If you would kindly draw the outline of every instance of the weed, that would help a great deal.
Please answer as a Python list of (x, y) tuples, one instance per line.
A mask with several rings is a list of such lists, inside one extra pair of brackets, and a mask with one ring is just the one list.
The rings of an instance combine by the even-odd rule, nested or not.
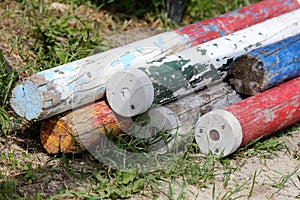
[(13, 181), (5, 182), (0, 182), (0, 199), (21, 199), (21, 196), (18, 194), (16, 186), (17, 182), (17, 180), (11, 180)]
[(95, 179), (96, 178), (98, 182), (94, 185), (93, 184), (93, 188), (101, 197), (106, 198), (118, 199), (119, 198), (127, 198), (131, 196), (133, 194), (138, 193), (144, 188), (145, 182), (144, 178), (140, 175), (134, 171), (113, 171), (114, 173), (108, 175), (112, 177), (104, 177), (107, 175), (99, 173), (95, 175)]
[(272, 186), (278, 189), (277, 190), (277, 191), (271, 195), (274, 196), (276, 194), (277, 194), (284, 188), (286, 184), (290, 179), (290, 178), (296, 174), (299, 169), (300, 165), (299, 165), (295, 167), (295, 169), (290, 172), (286, 173), (288, 174), (283, 174), (280, 172), (276, 171), (276, 173), (280, 174), (281, 176), (279, 180), (272, 179), (269, 175), (268, 178), (273, 182)]
[(225, 193), (222, 197), (221, 199), (223, 200), (238, 199), (246, 196), (244, 195), (242, 195), (232, 198), (234, 195), (238, 195), (237, 194), (245, 189), (247, 185), (249, 180), (245, 181), (245, 182), (241, 184), (237, 184), (233, 190), (230, 190)]
[(252, 181), (251, 187), (249, 192), (248, 197), (249, 199), (252, 195), (254, 190), (254, 187), (257, 175), (257, 170), (255, 170)]
[(260, 156), (264, 158), (271, 158), (275, 156), (278, 156), (278, 152), (284, 149), (287, 149), (287, 145), (284, 141), (282, 136), (286, 131), (286, 130), (274, 134), (265, 138), (258, 138), (252, 141), (244, 147), (240, 148), (234, 155), (240, 157), (247, 157)]
[(10, 119), (6, 111), (1, 107), (0, 108), (0, 138), (3, 134), (4, 135), (7, 133), (10, 121)]
[[(100, 42), (100, 38), (97, 34), (93, 36), (91, 32), (94, 28), (88, 24), (87, 21), (81, 19), (76, 16), (65, 14), (58, 19), (54, 17), (50, 17), (45, 21), (34, 20), (32, 28), (34, 35), (35, 41), (33, 45), (33, 51), (38, 53), (38, 57), (35, 63), (36, 66), (41, 70), (47, 69), (56, 66), (76, 60), (87, 56)], [(80, 25), (73, 27), (70, 25), (71, 21), (73, 23), (77, 23)], [(81, 25), (81, 28), (77, 27)]]

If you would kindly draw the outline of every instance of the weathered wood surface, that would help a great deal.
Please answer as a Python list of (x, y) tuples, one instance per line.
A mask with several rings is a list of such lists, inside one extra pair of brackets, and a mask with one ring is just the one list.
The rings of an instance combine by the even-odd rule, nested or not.
[(231, 154), (239, 148), (258, 138), (267, 136), (293, 124), (300, 121), (300, 77), (298, 77), (289, 81), (239, 102), (220, 110), (215, 110), (199, 118), (196, 125), (195, 136), (196, 141), (201, 150), (205, 153), (211, 152), (218, 155), (222, 154), (224, 156)]
[(190, 140), (194, 130), (196, 122), (200, 116), (213, 110), (220, 109), (240, 101), (243, 99), (226, 83), (220, 82), (205, 89), (201, 91), (191, 94), (173, 102), (163, 106), (173, 111), (176, 115), (181, 125), (178, 130), (180, 135), (183, 139), (183, 141)]
[(250, 27), (230, 34), (180, 52), (138, 67), (124, 70), (120, 70), (111, 75), (108, 81), (106, 92), (107, 99), (112, 109), (117, 113), (123, 116), (134, 116), (142, 113), (148, 110), (154, 104), (162, 105), (213, 84), (222, 81), (228, 70), (228, 66), (234, 58), (247, 53), (252, 50), (272, 44), (290, 36), (296, 35), (300, 33), (300, 9)]
[[(221, 37), (233, 32), (239, 30), (249, 27), (250, 23), (253, 25), (259, 23), (265, 20), (261, 19), (267, 19), (267, 16), (275, 12), (277, 16), (281, 15), (277, 12), (285, 13), (290, 12), (292, 8), (299, 9), (299, 0), (296, 1), (292, 0), (265, 0), (255, 4), (218, 16), (218, 17), (206, 20), (183, 27), (176, 30), (176, 32), (181, 34), (186, 35), (190, 38), (193, 43), (193, 46), (209, 41), (209, 40)], [(285, 12), (286, 8), (290, 11)]]
[[(158, 112), (161, 114), (153, 115), (150, 121), (150, 124), (145, 127), (147, 129), (141, 128), (134, 134), (143, 135), (147, 132), (146, 129), (151, 130), (154, 128), (159, 132), (155, 134), (159, 134), (163, 131), (168, 131), (169, 137), (166, 142), (161, 136), (162, 140), (155, 145), (151, 146), (150, 150), (161, 153), (174, 152), (178, 152), (182, 151), (187, 143), (193, 141), (193, 133), (197, 119), (202, 115), (210, 111), (223, 108), (240, 101), (243, 99), (226, 83), (220, 82), (196, 93), (193, 93), (178, 100), (149, 110), (149, 112)], [(152, 133), (152, 135), (147, 135), (146, 137), (153, 137), (156, 135)], [(139, 136), (144, 137), (146, 136)]]
[[(169, 151), (177, 151), (179, 144), (183, 147), (185, 141), (191, 140), (192, 136), (193, 128), (199, 116), (212, 110), (219, 109), (237, 102), (242, 99), (225, 83), (219, 83), (208, 88), (200, 92), (187, 96), (179, 101), (177, 101), (167, 104), (163, 107), (154, 108), (149, 111), (146, 116), (140, 116), (139, 120), (148, 121), (147, 125), (138, 123), (129, 118), (123, 118), (117, 115), (114, 115), (104, 101), (86, 106), (62, 116), (57, 116), (44, 121), (41, 130), (41, 140), (44, 147), (48, 153), (57, 153), (61, 152), (68, 153), (75, 153), (85, 149), (89, 150), (100, 144), (104, 135), (111, 131), (114, 135), (118, 135), (122, 133), (128, 134), (144, 141), (148, 140), (149, 146), (147, 150), (158, 153), (165, 153)], [(159, 135), (163, 132), (169, 136), (167, 138)]]
[[(46, 70), (29, 77), (25, 81), (21, 83), (13, 90), (11, 104), (17, 114), (29, 120), (39, 120), (47, 118), (71, 109), (94, 101), (103, 97), (107, 80), (111, 75), (118, 70), (141, 65), (154, 60), (194, 46), (200, 43), (205, 42), (241, 29), (290, 11), (300, 7), (298, 0), (267, 0), (221, 16), (178, 29), (177, 30), (164, 33), (95, 55), (83, 59)], [(293, 15), (297, 16), (295, 12)]]
[(229, 70), (229, 74), (231, 78), (229, 79), (235, 90), (242, 94), (251, 95), (258, 93), (294, 78), (300, 75), (300, 34), (286, 39), (259, 49), (250, 52), (235, 59), (231, 66)]
[(119, 127), (126, 126), (126, 120), (120, 120), (111, 110), (108, 106), (105, 101), (101, 101), (78, 109), (68, 113), (61, 116), (56, 116), (42, 123), (40, 136), (42, 144), (48, 153), (57, 153), (61, 152), (68, 153), (75, 153), (84, 150), (90, 146), (97, 145), (100, 141), (102, 135), (108, 135), (110, 134), (116, 136), (122, 133), (121, 129)]

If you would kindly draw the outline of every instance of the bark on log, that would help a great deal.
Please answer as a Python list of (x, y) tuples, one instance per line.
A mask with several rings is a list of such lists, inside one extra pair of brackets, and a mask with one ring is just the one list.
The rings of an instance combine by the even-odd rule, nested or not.
[(259, 49), (250, 52), (235, 59), (231, 66), (229, 70), (230, 82), (236, 90), (240, 93), (248, 95), (254, 95), (275, 86), (292, 79), (300, 75), (300, 35), (297, 35)]
[(269, 135), (300, 121), (300, 77), (298, 77), (289, 81), (239, 102), (220, 110), (215, 110), (199, 118), (196, 125), (195, 136), (196, 141), (201, 150), (205, 153), (211, 152), (217, 155), (227, 156), (235, 151), (240, 147), (245, 145), (255, 139)]
[[(103, 97), (107, 80), (111, 74), (118, 70), (143, 64), (190, 47), (225, 35), (282, 14), (296, 9), (300, 7), (298, 0), (267, 0), (249, 6), (214, 18), (197, 23), (172, 31), (164, 33), (121, 47), (117, 48), (70, 63), (46, 70), (29, 77), (15, 88), (12, 94), (11, 105), (17, 114), (29, 120), (39, 120), (47, 118), (71, 109), (94, 101)], [(293, 15), (297, 16), (295, 12)]]
[(152, 62), (145, 65), (115, 72), (108, 80), (106, 93), (107, 99), (112, 109), (117, 113), (126, 117), (138, 115), (146, 111), (154, 104), (162, 105), (184, 96), (188, 94), (202, 89), (214, 83), (222, 81), (228, 70), (228, 66), (234, 58), (247, 53), (252, 50), (272, 44), (290, 36), (294, 36), (300, 33), (300, 9), (250, 27), (230, 34), (180, 52)]
[[(142, 125), (130, 119), (114, 115), (104, 101), (84, 107), (69, 113), (62, 117), (57, 116), (44, 121), (41, 130), (41, 140), (44, 147), (48, 153), (57, 153), (61, 152), (70, 153), (75, 153), (85, 149), (89, 150), (100, 144), (101, 136), (107, 134), (107, 130), (114, 130), (114, 136), (123, 133), (129, 134), (138, 139), (150, 141), (149, 151), (155, 151), (158, 153), (164, 153), (176, 150), (179, 145), (184, 145), (185, 141), (188, 141), (191, 137), (195, 123), (199, 116), (212, 110), (219, 109), (232, 104), (241, 100), (240, 96), (235, 93), (226, 83), (219, 83), (198, 93), (187, 96), (179, 101), (177, 101), (167, 104), (163, 107), (154, 108), (149, 111), (148, 115), (142, 119), (150, 118), (148, 125)], [(164, 131), (168, 134), (167, 140), (158, 134)], [(102, 124), (105, 124), (105, 130)]]

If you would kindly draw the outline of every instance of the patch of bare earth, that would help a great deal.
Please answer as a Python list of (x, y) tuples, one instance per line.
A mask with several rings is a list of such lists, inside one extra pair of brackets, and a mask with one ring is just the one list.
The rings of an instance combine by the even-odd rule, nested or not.
[[(284, 150), (277, 152), (277, 155), (268, 155), (266, 159), (264, 156), (258, 156), (247, 158), (239, 158), (230, 160), (231, 165), (238, 168), (230, 175), (230, 179), (225, 186), (224, 183), (224, 175), (220, 169), (220, 175), (217, 175), (215, 179), (215, 185), (211, 184), (206, 187), (199, 188), (194, 185), (183, 186), (183, 182), (182, 179), (178, 179), (170, 185), (172, 186), (175, 192), (173, 198), (178, 198), (183, 187), (185, 187), (184, 191), (186, 199), (241, 199), (264, 200), (283, 200), (300, 199), (300, 183), (299, 179), (300, 173), (300, 130), (296, 130), (283, 137), (283, 139), (290, 151)], [(161, 182), (161, 185), (156, 189), (158, 198), (156, 199), (168, 199), (169, 183)], [(132, 197), (131, 199), (149, 199), (151, 196), (145, 194)]]

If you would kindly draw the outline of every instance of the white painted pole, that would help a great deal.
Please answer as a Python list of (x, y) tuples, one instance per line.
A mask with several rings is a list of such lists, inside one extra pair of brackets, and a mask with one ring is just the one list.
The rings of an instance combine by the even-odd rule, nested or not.
[(131, 69), (123, 70), (115, 68), (109, 68), (106, 72), (110, 77), (107, 86), (106, 96), (111, 108), (117, 113), (123, 116), (134, 116), (142, 113), (149, 109), (153, 103), (161, 105), (206, 87), (217, 82), (222, 81), (223, 77), (228, 71), (228, 64), (235, 58), (250, 51), (276, 42), (300, 33), (300, 10), (294, 11), (266, 21), (217, 39), (204, 43), (170, 56), (164, 58), (158, 61), (154, 61), (146, 65), (140, 66), (136, 69)]
[(152, 120), (145, 128), (146, 129), (141, 128), (140, 130), (134, 132), (136, 137), (147, 138), (154, 137), (150, 134), (146, 134), (145, 130), (153, 128), (164, 131), (164, 130), (168, 130), (171, 136), (167, 145), (163, 141), (163, 140), (158, 143), (158, 145), (152, 145), (151, 148), (154, 149), (159, 147), (160, 152), (178, 151), (182, 151), (184, 147), (187, 143), (192, 141), (194, 137), (194, 129), (198, 118), (204, 114), (213, 110), (220, 109), (230, 105), (238, 102), (242, 100), (240, 96), (233, 90), (231, 88), (228, 84), (221, 82), (206, 89), (198, 93), (194, 93), (187, 96), (183, 98), (178, 100), (156, 108), (150, 109), (149, 115)]

